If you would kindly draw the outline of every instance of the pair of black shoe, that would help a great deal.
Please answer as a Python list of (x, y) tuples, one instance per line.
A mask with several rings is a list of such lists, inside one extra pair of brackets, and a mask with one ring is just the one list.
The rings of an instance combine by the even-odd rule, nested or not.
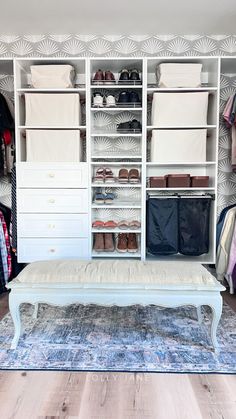
[(120, 74), (119, 80), (118, 83), (121, 84), (141, 84), (141, 81), (139, 71), (135, 69), (131, 70), (123, 69)]
[(138, 120), (134, 119), (132, 121), (128, 121), (123, 123), (118, 124), (117, 127), (117, 131), (123, 133), (127, 132), (127, 133), (131, 132), (136, 133), (140, 133), (142, 130), (142, 126), (140, 122)]
[(140, 105), (141, 103), (138, 93), (135, 91), (129, 91), (131, 92), (125, 91), (123, 91), (119, 93), (118, 102), (118, 104), (122, 106), (126, 105), (130, 106), (131, 105)]

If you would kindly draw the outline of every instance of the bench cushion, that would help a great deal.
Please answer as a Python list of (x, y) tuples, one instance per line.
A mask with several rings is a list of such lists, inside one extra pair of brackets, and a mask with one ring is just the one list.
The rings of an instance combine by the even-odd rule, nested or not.
[[(168, 285), (173, 286), (186, 286), (192, 289), (212, 288), (221, 287), (214, 277), (199, 263), (177, 262), (148, 261), (120, 260), (95, 260), (91, 261), (71, 260), (58, 260), (54, 261), (46, 261), (34, 262), (26, 266), (13, 282), (16, 283), (37, 285), (44, 284), (80, 284), (85, 287), (89, 284), (99, 284), (99, 287), (119, 285), (124, 285), (130, 287), (141, 285), (150, 288), (156, 288)], [(9, 283), (10, 288), (12, 283)]]

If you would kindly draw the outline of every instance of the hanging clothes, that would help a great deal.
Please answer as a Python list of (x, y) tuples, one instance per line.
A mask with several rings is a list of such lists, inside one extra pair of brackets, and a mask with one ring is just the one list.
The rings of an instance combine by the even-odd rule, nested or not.
[(225, 219), (227, 212), (232, 208), (236, 207), (236, 204), (234, 204), (227, 207), (222, 210), (217, 223), (216, 234), (216, 250), (218, 247), (219, 243), (221, 234)]
[(235, 264), (232, 274), (232, 282), (233, 280), (234, 289), (236, 289), (236, 264)]
[(2, 212), (0, 210), (0, 220), (2, 224), (3, 232), (4, 232), (5, 242), (7, 253), (7, 258), (8, 272), (8, 276), (7, 280), (10, 278), (12, 270), (11, 252), (9, 236), (7, 226)]
[[(10, 248), (10, 255), (8, 251), (8, 250), (10, 246), (6, 246), (6, 238), (8, 233), (8, 237), (9, 239), (10, 220), (11, 214), (11, 210), (7, 207), (1, 203), (0, 204), (0, 211), (1, 217), (0, 224), (0, 293), (6, 292), (7, 290), (5, 286), (7, 281), (10, 279), (10, 275), (12, 275), (12, 253)], [(5, 233), (5, 228), (7, 229), (7, 233)], [(1, 226), (4, 225), (4, 228)], [(5, 247), (4, 244), (4, 240), (5, 242)], [(9, 245), (11, 244), (8, 241)], [(3, 253), (2, 251), (3, 248)], [(11, 257), (11, 262), (10, 260)]]
[(227, 127), (232, 129), (231, 130), (232, 143), (231, 148), (231, 161), (232, 169), (235, 173), (236, 171), (236, 94), (230, 96), (227, 102), (223, 113), (223, 117), (226, 122)]
[(219, 280), (223, 281), (225, 275), (227, 271), (230, 250), (232, 241), (235, 224), (236, 208), (236, 207), (232, 207), (226, 214), (219, 243), (217, 250), (216, 261), (216, 272)]
[[(5, 179), (9, 179), (9, 175), (12, 169), (14, 160), (14, 121), (13, 116), (9, 108), (8, 103), (4, 95), (0, 93), (0, 172), (1, 182), (5, 183)], [(11, 226), (11, 209), (7, 207), (0, 201), (0, 292), (4, 292), (7, 291), (5, 285), (14, 274), (15, 269), (13, 267), (14, 255), (12, 251), (10, 234)], [(8, 202), (7, 195), (3, 197), (7, 205)]]
[(231, 125), (231, 111), (234, 99), (234, 95), (231, 95), (228, 100), (225, 107), (223, 112), (223, 116), (225, 120), (228, 124), (228, 127), (231, 127), (232, 123)]
[(6, 285), (8, 281), (8, 257), (6, 245), (4, 232), (3, 227), (1, 222), (0, 225), (0, 250), (2, 262), (3, 267), (4, 281)]
[(14, 164), (11, 175), (12, 191), (12, 207), (11, 218), (12, 222), (11, 241), (11, 245), (14, 251), (18, 250), (17, 249), (17, 209), (16, 190), (16, 168)]
[(17, 213), (16, 190), (16, 169), (14, 164), (12, 171), (11, 176), (12, 189), (11, 187), (11, 209), (0, 203), (0, 209), (3, 213), (7, 226), (9, 235), (11, 248), (11, 252), (12, 270), (10, 279), (16, 277), (22, 270), (26, 265), (23, 263), (18, 263), (17, 258)]
[(228, 258), (227, 275), (231, 275), (232, 276), (233, 271), (236, 264), (236, 222), (234, 222), (234, 228), (232, 236), (232, 240), (231, 241), (229, 254)]
[(1, 256), (0, 259), (0, 294), (7, 291), (6, 287), (4, 272), (2, 260)]
[(10, 111), (6, 100), (4, 96), (0, 93), (0, 175), (6, 175), (11, 172), (12, 167), (13, 163), (14, 147), (14, 142), (13, 138), (14, 132), (14, 120)]
[(5, 97), (0, 93), (0, 129), (3, 133), (6, 130), (14, 130), (14, 120), (12, 116), (6, 101)]

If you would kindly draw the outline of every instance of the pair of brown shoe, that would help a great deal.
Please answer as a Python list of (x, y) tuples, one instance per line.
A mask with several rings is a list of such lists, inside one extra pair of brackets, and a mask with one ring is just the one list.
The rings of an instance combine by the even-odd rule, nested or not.
[(138, 246), (137, 235), (134, 233), (127, 233), (129, 234), (123, 233), (119, 233), (118, 236), (116, 248), (117, 251), (121, 253), (129, 252), (130, 253), (134, 253), (138, 251)]
[(129, 172), (127, 169), (123, 168), (119, 170), (118, 181), (121, 183), (139, 183), (140, 181), (140, 177), (139, 170), (134, 168), (129, 170)]
[(95, 233), (94, 238), (94, 243), (93, 247), (94, 251), (99, 252), (113, 252), (115, 248), (114, 243), (114, 235), (111, 233)]
[(115, 82), (115, 77), (113, 73), (109, 70), (105, 71), (105, 72), (100, 69), (95, 73), (95, 74), (93, 78), (93, 84), (114, 84)]

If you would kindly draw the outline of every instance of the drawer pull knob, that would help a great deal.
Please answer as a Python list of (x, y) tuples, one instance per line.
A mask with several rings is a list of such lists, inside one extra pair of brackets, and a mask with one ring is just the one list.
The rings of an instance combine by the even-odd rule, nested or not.
[(48, 226), (49, 230), (51, 227), (52, 229), (55, 228), (55, 224), (49, 224)]
[(49, 199), (49, 201), (47, 202), (51, 203), (55, 203), (55, 199)]
[(50, 249), (50, 252), (53, 253), (55, 252), (55, 249)]
[(56, 177), (55, 176), (55, 174), (51, 173), (49, 173), (49, 177), (52, 178)]

